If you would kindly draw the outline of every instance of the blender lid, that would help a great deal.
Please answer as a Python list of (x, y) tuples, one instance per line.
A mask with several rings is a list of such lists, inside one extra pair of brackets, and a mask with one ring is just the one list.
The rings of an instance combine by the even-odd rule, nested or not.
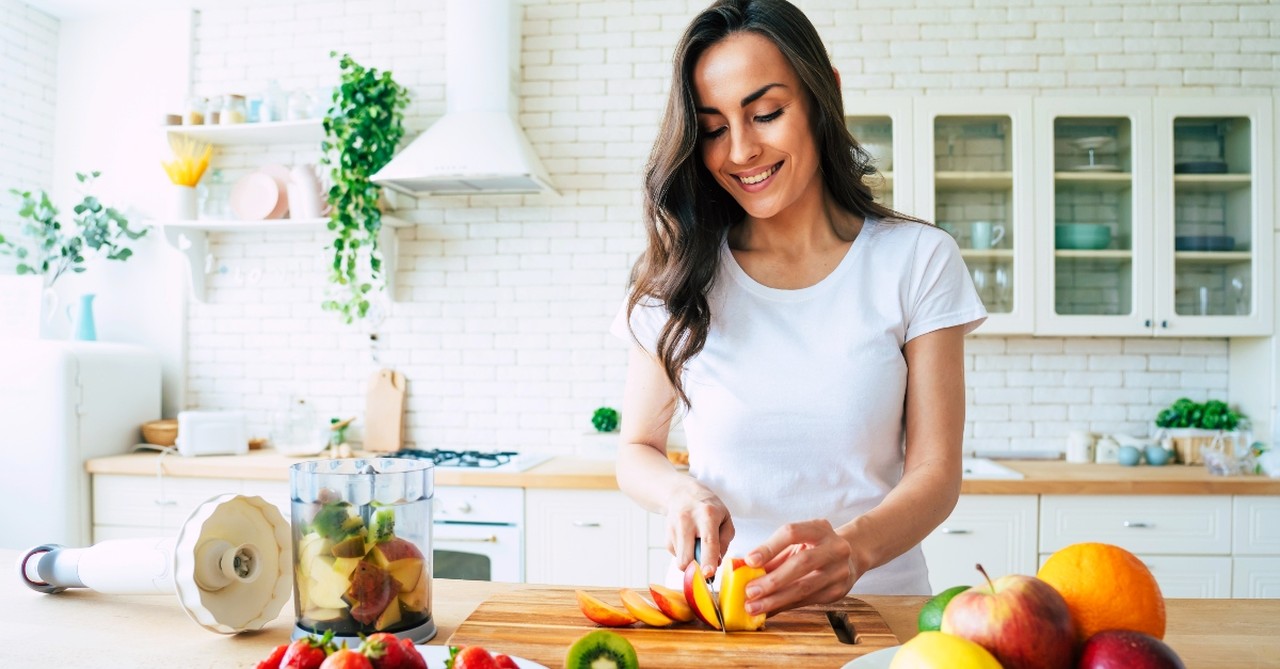
[(210, 499), (195, 509), (180, 530), (173, 552), (173, 574), (178, 596), (188, 615), (201, 626), (218, 633), (230, 634), (259, 629), (276, 618), (292, 592), (292, 545), (290, 525), (275, 506), (256, 496), (225, 494)]

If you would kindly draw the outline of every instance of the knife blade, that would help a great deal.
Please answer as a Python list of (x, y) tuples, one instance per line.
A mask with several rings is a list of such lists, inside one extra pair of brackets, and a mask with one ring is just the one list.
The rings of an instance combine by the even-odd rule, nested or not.
[[(723, 615), (720, 608), (718, 591), (714, 588), (715, 572), (709, 577), (704, 578), (711, 596), (712, 607), (721, 633), (727, 635), (727, 631), (725, 627)], [(701, 554), (701, 543), (700, 538), (695, 538), (694, 553), (695, 560), (700, 566), (702, 565)]]

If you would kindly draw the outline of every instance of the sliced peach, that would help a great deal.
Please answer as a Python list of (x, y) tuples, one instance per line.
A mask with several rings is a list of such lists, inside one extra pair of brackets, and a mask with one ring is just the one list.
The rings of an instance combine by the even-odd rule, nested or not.
[(628, 612), (647, 625), (655, 627), (665, 627), (673, 624), (673, 620), (665, 615), (653, 604), (648, 601), (635, 591), (624, 587), (620, 592), (622, 603)]
[(656, 584), (650, 584), (649, 589), (654, 602), (664, 615), (676, 621), (687, 622), (694, 620), (695, 615), (681, 592)]
[(750, 581), (765, 575), (765, 569), (746, 566), (745, 561), (734, 558), (731, 563), (731, 569), (726, 570), (720, 592), (720, 607), (724, 620), (725, 631), (752, 631), (760, 629), (765, 623), (766, 613), (751, 615), (745, 611), (746, 597), (745, 590)]
[(720, 629), (720, 625), (716, 618), (712, 595), (703, 576), (701, 567), (696, 560), (691, 562), (685, 570), (684, 579), (684, 594), (688, 604), (697, 618), (716, 629)]
[(608, 627), (621, 627), (637, 623), (638, 619), (626, 611), (617, 608), (581, 590), (577, 590), (576, 595), (579, 606), (585, 616), (597, 624)]

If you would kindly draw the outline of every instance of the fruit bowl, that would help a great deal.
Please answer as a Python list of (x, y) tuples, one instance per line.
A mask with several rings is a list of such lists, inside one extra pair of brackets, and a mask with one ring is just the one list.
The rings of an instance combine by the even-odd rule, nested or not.
[(1055, 225), (1055, 248), (1065, 250), (1099, 250), (1107, 248), (1111, 240), (1111, 230), (1109, 226), (1101, 224), (1068, 223)]

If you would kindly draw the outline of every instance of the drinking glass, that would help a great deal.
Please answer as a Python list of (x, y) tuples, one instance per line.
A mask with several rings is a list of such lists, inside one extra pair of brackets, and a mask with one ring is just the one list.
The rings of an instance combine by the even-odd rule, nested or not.
[(988, 285), (988, 275), (987, 270), (981, 267), (976, 267), (971, 270), (971, 274), (975, 288), (981, 300), (985, 303), (987, 300), (986, 296)]
[(294, 598), (297, 621), (293, 638), (333, 631), (336, 641), (346, 641), (352, 646), (360, 644), (361, 637), (384, 631), (420, 644), (436, 636), (436, 627), (431, 614), (431, 544), (434, 465), (427, 461), (393, 458), (312, 460), (295, 464), (290, 469), (294, 554)]
[(1234, 311), (1235, 315), (1248, 315), (1250, 308), (1246, 281), (1240, 277), (1233, 277), (1230, 283), (1230, 292), (1231, 300), (1234, 306)]
[(997, 311), (1006, 312), (1010, 310), (1011, 285), (1010, 269), (1003, 265), (995, 267), (994, 273), (995, 307)]

